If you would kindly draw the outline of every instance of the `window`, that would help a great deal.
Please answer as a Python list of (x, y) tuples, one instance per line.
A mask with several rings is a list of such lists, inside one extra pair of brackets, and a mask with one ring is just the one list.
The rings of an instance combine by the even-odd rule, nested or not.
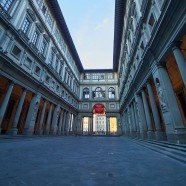
[(85, 99), (89, 99), (90, 97), (89, 89), (88, 88), (84, 88), (83, 91), (83, 98)]
[(153, 13), (152, 13), (149, 20), (148, 24), (152, 27), (153, 27), (155, 23), (155, 19)]
[(63, 51), (65, 51), (65, 43), (63, 39), (61, 38), (60, 37), (59, 43)]
[(113, 73), (109, 73), (108, 75), (108, 79), (113, 79)]
[(44, 15), (45, 15), (46, 11), (46, 7), (43, 3), (42, 9), (41, 9)]
[(55, 31), (55, 36), (58, 42), (60, 41), (60, 37), (59, 30), (57, 28)]
[(56, 57), (55, 69), (58, 73), (58, 71), (59, 59), (57, 58)]
[(63, 89), (62, 92), (62, 97), (64, 97), (65, 93)]
[(37, 65), (35, 68), (35, 75), (36, 73), (39, 77), (40, 76), (41, 70)]
[(98, 79), (98, 74), (92, 74), (92, 79), (94, 80)]
[(7, 11), (10, 9), (10, 8), (14, 0), (0, 0), (0, 4), (6, 12)]
[(12, 50), (12, 54), (17, 58), (19, 59), (21, 55), (21, 50), (18, 46), (14, 45)]
[(31, 42), (35, 45), (36, 45), (39, 37), (39, 33), (36, 29), (33, 35), (32, 41)]
[(51, 87), (54, 88), (55, 86), (55, 81), (53, 79), (52, 82)]
[(143, 41), (142, 41), (140, 46), (143, 51), (144, 49), (144, 45)]
[(53, 25), (53, 20), (50, 14), (48, 12), (46, 19), (50, 27), (54, 26)]
[(55, 54), (53, 50), (52, 49), (50, 57), (49, 64), (52, 64), (54, 59)]
[(99, 74), (98, 81), (100, 79), (101, 80), (105, 79), (105, 75), (103, 74)]
[(47, 42), (45, 38), (43, 38), (43, 40), (41, 48), (41, 53), (45, 56), (48, 43)]
[(42, 0), (37, 0), (37, 3), (39, 7), (41, 7), (43, 2)]
[(31, 69), (32, 63), (32, 61), (28, 56), (25, 61), (25, 66), (26, 66), (30, 69)]
[(46, 74), (45, 80), (48, 85), (49, 83), (50, 77), (47, 75)]
[(59, 91), (59, 85), (57, 85), (56, 90), (58, 93)]
[(103, 91), (101, 87), (97, 87), (93, 93), (93, 98), (105, 98), (105, 91)]
[(84, 79), (87, 80), (91, 79), (90, 78), (90, 74), (86, 73), (84, 75)]
[(21, 29), (24, 34), (27, 34), (31, 24), (30, 20), (29, 20), (27, 16), (24, 21)]
[(108, 93), (109, 91), (109, 99), (114, 99), (115, 97), (115, 89), (112, 87), (110, 87)]

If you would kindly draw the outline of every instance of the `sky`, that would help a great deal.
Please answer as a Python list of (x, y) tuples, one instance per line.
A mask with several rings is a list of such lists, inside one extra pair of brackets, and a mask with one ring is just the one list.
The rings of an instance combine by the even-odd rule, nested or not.
[(84, 69), (103, 69), (101, 68), (107, 69), (112, 68), (113, 64), (113, 51), (114, 29), (114, 16), (115, 0), (58, 0), (60, 6), (64, 17), (73, 40), (81, 61), (83, 65)]

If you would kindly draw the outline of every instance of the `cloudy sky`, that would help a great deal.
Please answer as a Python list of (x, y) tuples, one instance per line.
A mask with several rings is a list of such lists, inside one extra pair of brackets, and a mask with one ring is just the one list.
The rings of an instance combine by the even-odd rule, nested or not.
[(58, 0), (65, 19), (73, 40), (77, 50), (80, 58), (85, 69), (89, 69), (112, 68), (113, 58), (113, 49), (114, 27), (114, 14), (115, 0)]

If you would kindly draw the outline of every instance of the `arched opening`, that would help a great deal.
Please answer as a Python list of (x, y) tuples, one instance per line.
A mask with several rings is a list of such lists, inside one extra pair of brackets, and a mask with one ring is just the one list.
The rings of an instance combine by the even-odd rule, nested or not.
[(109, 125), (110, 131), (109, 129), (110, 134), (117, 134), (117, 118), (115, 117), (110, 117), (109, 120)]
[(94, 92), (93, 90), (93, 98), (96, 99), (105, 98), (105, 91), (103, 91), (101, 87), (97, 87), (95, 90)]
[(90, 93), (88, 88), (87, 87), (83, 89), (83, 99), (89, 99), (90, 97)]
[(109, 93), (109, 99), (115, 99), (115, 89), (112, 87), (110, 87), (108, 91)]
[(105, 106), (103, 104), (97, 103), (99, 104), (95, 104), (93, 107), (93, 134), (98, 135), (106, 135), (107, 133), (107, 128), (106, 117)]

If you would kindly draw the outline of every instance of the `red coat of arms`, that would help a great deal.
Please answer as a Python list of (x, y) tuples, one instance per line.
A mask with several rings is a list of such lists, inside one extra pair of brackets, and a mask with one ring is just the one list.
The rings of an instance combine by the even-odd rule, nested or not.
[(105, 106), (102, 104), (95, 104), (93, 108), (93, 113), (96, 114), (105, 114)]

